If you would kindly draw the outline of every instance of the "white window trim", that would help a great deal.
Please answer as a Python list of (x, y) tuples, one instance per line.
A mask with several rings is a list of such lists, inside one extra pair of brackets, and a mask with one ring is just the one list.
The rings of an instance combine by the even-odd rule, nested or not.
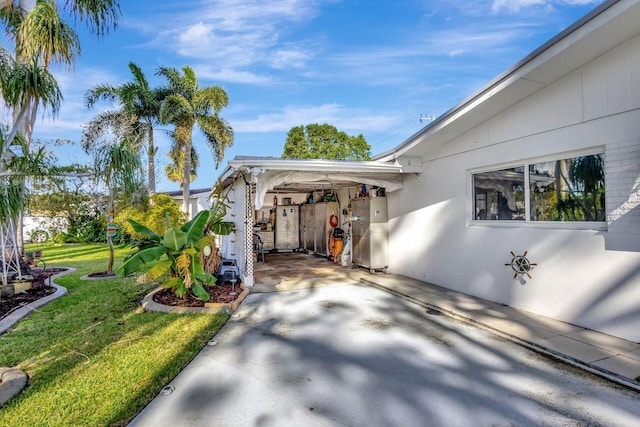
[[(530, 189), (529, 166), (532, 164), (548, 162), (577, 157), (599, 154), (603, 155), (606, 162), (605, 145), (586, 149), (562, 152), (551, 155), (539, 156), (517, 161), (501, 163), (479, 168), (467, 169), (467, 182), (468, 188), (467, 201), (467, 226), (494, 227), (563, 229), (608, 231), (608, 219), (602, 222), (580, 221), (531, 221), (530, 214)], [(474, 174), (512, 168), (523, 167), (524, 173), (525, 207), (525, 220), (478, 220), (474, 218), (474, 185), (473, 180)], [(607, 193), (606, 184), (606, 168), (605, 171), (605, 198)]]

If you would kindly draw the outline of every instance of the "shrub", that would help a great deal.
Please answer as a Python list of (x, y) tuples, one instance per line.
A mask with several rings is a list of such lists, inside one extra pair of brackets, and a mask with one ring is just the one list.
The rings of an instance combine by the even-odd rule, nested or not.
[(130, 208), (122, 210), (116, 217), (115, 221), (119, 224), (119, 228), (131, 238), (129, 239), (138, 240), (143, 239), (145, 235), (135, 230), (128, 220), (132, 220), (139, 224), (143, 224), (148, 229), (159, 235), (163, 235), (166, 231), (168, 227), (175, 227), (182, 223), (186, 220), (186, 215), (181, 210), (179, 205), (171, 197), (166, 194), (155, 194), (150, 197), (148, 202), (144, 208)]

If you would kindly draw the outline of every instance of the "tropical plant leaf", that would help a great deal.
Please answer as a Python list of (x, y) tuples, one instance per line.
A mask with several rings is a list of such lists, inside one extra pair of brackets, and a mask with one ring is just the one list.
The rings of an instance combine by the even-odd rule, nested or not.
[(178, 278), (178, 282), (176, 286), (173, 287), (174, 291), (174, 292), (177, 296), (181, 296), (181, 297), (186, 295), (188, 291), (185, 285), (184, 279), (183, 281), (182, 278)]
[(235, 228), (235, 224), (232, 222), (221, 221), (219, 222), (215, 222), (211, 224), (210, 225), (210, 230), (217, 235), (229, 235)]
[(172, 264), (172, 260), (164, 260), (160, 261), (154, 265), (142, 276), (142, 280), (146, 283), (153, 281), (157, 279), (165, 274), (170, 271)]
[(142, 233), (146, 235), (152, 240), (157, 241), (161, 241), (162, 237), (145, 226), (135, 221), (136, 220), (129, 219), (128, 221), (129, 223), (136, 232)]
[(134, 254), (115, 270), (116, 274), (122, 277), (126, 276), (140, 270), (143, 264), (151, 263), (157, 260), (165, 254), (166, 249), (162, 246), (158, 246), (142, 250)]
[(205, 246), (211, 246), (211, 247), (215, 246), (216, 237), (211, 235), (205, 235), (205, 236), (196, 242), (195, 242), (194, 246), (200, 251), (202, 251)]
[(210, 286), (214, 286), (216, 283), (217, 279), (211, 274), (204, 272), (206, 273), (199, 273), (195, 275), (196, 278), (205, 285)]
[(200, 212), (190, 221), (185, 224), (181, 229), (181, 230), (187, 234), (187, 243), (194, 243), (199, 240), (203, 236), (204, 228), (208, 221), (210, 213), (208, 210)]
[(187, 247), (182, 250), (182, 254), (187, 254), (191, 256), (196, 255), (197, 255), (198, 251), (196, 248), (192, 247)]
[(167, 289), (172, 288), (170, 289), (177, 288), (182, 280), (182, 279), (178, 277), (174, 277), (167, 280), (162, 283), (162, 286)]
[(184, 232), (175, 228), (170, 228), (165, 234), (162, 241), (163, 245), (168, 248), (172, 251), (180, 251), (187, 243), (187, 234)]
[(210, 294), (206, 291), (201, 283), (197, 282), (195, 282), (192, 287), (192, 291), (195, 296), (204, 301), (208, 301), (210, 298)]

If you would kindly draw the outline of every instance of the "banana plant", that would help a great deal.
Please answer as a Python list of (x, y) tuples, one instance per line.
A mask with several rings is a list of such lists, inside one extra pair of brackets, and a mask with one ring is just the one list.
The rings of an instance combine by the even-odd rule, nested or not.
[(213, 275), (205, 271), (201, 262), (200, 254), (209, 255), (215, 236), (204, 235), (204, 229), (209, 219), (210, 211), (206, 210), (198, 213), (195, 217), (180, 228), (169, 228), (163, 236), (157, 234), (141, 224), (133, 220), (128, 220), (134, 230), (147, 236), (145, 243), (116, 270), (117, 274), (122, 277), (135, 273), (141, 273), (138, 280), (144, 283), (159, 281), (166, 288), (171, 288), (177, 296), (184, 297), (190, 292), (198, 298), (204, 301), (208, 301), (210, 297), (204, 286), (215, 286), (216, 279)]

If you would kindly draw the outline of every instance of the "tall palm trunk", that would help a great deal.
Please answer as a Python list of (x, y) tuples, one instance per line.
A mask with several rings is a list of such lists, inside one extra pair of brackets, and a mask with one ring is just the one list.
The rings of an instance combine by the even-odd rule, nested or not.
[(191, 155), (192, 148), (191, 133), (192, 126), (189, 130), (189, 138), (187, 138), (184, 145), (185, 153), (184, 163), (183, 178), (183, 210), (188, 216), (189, 214), (190, 185), (192, 164)]
[(148, 176), (149, 196), (152, 196), (156, 191), (155, 163), (155, 156), (157, 150), (154, 145), (153, 126), (151, 123), (148, 123)]
[[(109, 249), (109, 258), (107, 272), (108, 275), (113, 275), (113, 269), (115, 257), (114, 248), (113, 242), (111, 234), (107, 231), (107, 241)], [(109, 185), (109, 199), (108, 212), (106, 213), (107, 225), (113, 220), (115, 209), (115, 196), (113, 186)]]

